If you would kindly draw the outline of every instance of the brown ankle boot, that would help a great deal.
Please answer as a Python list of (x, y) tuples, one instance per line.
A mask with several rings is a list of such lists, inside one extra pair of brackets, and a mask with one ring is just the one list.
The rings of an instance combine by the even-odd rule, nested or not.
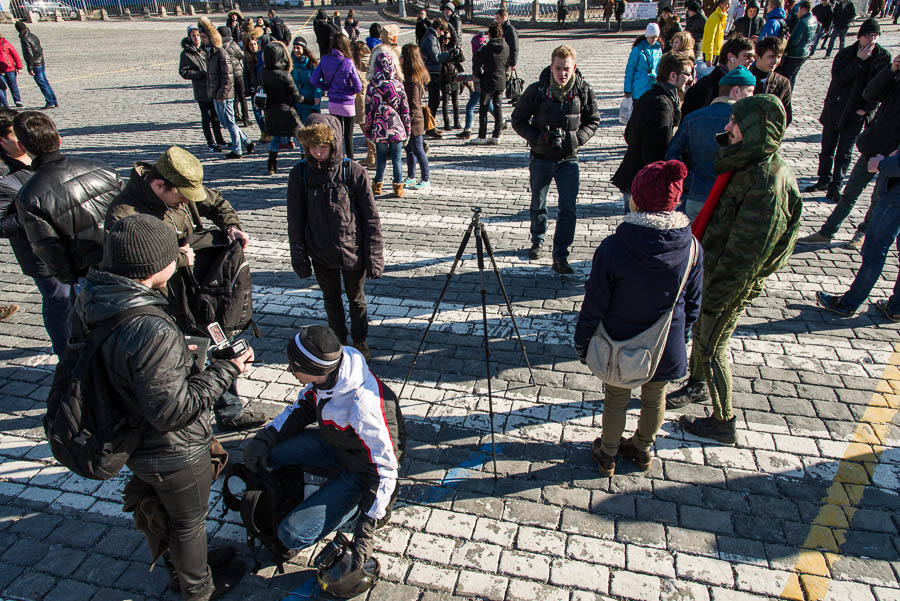
[(383, 186), (382, 182), (375, 182), (372, 186), (372, 190), (374, 195), (377, 196), (381, 195), (383, 192)]
[(401, 181), (401, 183), (392, 183), (393, 187), (394, 195), (398, 198), (402, 198), (404, 195), (404, 185)]

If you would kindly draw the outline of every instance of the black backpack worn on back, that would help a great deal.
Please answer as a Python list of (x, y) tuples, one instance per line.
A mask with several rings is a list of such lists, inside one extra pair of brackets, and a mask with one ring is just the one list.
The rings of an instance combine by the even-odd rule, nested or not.
[(54, 457), (64, 466), (82, 477), (98, 480), (106, 480), (116, 475), (140, 443), (144, 429), (141, 420), (125, 415), (112, 395), (113, 388), (109, 381), (109, 374), (100, 360), (95, 360), (101, 345), (116, 328), (137, 315), (155, 315), (167, 318), (162, 310), (153, 305), (130, 308), (98, 324), (82, 339), (74, 338), (70, 341), (56, 368), (47, 402), (47, 412), (43, 419), (45, 434)]
[[(254, 560), (253, 573), (257, 573), (261, 567), (257, 552), (255, 541), (259, 540), (270, 552), (280, 574), (284, 573), (283, 563), (295, 555), (280, 540), (277, 533), (279, 525), (286, 515), (304, 500), (304, 473), (298, 466), (286, 466), (273, 471), (263, 470), (256, 472), (249, 470), (242, 462), (232, 465), (227, 471), (223, 484), (223, 517), (229, 510), (238, 511), (247, 533), (247, 542)], [(231, 489), (231, 482), (235, 477), (244, 483), (244, 492), (238, 497)]]

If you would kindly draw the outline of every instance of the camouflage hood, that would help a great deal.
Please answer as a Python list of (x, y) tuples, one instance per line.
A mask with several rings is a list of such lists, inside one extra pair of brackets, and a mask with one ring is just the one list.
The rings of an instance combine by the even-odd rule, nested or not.
[(719, 150), (715, 166), (716, 173), (738, 170), (765, 159), (776, 153), (780, 147), (786, 126), (786, 115), (782, 103), (776, 96), (768, 94), (760, 94), (740, 100), (733, 105), (732, 114), (742, 134), (742, 140)]

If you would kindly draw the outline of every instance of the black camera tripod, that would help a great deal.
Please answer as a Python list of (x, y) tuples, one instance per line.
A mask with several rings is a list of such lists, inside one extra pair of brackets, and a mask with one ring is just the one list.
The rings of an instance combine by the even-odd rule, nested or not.
[(486, 307), (486, 295), (484, 265), (484, 251), (486, 250), (496, 277), (512, 322), (519, 345), (530, 375), (530, 383), (534, 383), (532, 368), (521, 337), (507, 291), (503, 283), (486, 230), (481, 220), (481, 207), (472, 207), (473, 217), (463, 237), (455, 258), (436, 303), (416, 352), (413, 358), (397, 400), (401, 398), (424, 344), (452, 278), (474, 231), (476, 244), (477, 263), (480, 279), (483, 331), (483, 343), (485, 354), (490, 424), (491, 430), (491, 445), (495, 480), (497, 477), (493, 401), (492, 396), (490, 356)]

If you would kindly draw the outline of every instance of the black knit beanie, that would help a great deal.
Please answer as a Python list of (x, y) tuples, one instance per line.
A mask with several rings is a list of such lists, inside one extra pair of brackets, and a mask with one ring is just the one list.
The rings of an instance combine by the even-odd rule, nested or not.
[(328, 326), (307, 326), (302, 328), (288, 344), (286, 351), (289, 365), (292, 371), (298, 372), (314, 376), (328, 375), (337, 369), (340, 365), (343, 354), (341, 344), (335, 333)]
[(880, 25), (877, 20), (873, 18), (869, 18), (864, 21), (861, 25), (858, 32), (857, 37), (869, 34), (874, 33), (881, 35), (881, 30)]
[(27, 24), (22, 21), (17, 21), (14, 26), (16, 30), (20, 33), (26, 30), (27, 28)]
[(102, 266), (107, 272), (133, 279), (144, 279), (163, 270), (176, 259), (178, 252), (178, 242), (174, 230), (160, 219), (147, 215), (140, 214), (127, 217), (115, 223), (106, 233)]

